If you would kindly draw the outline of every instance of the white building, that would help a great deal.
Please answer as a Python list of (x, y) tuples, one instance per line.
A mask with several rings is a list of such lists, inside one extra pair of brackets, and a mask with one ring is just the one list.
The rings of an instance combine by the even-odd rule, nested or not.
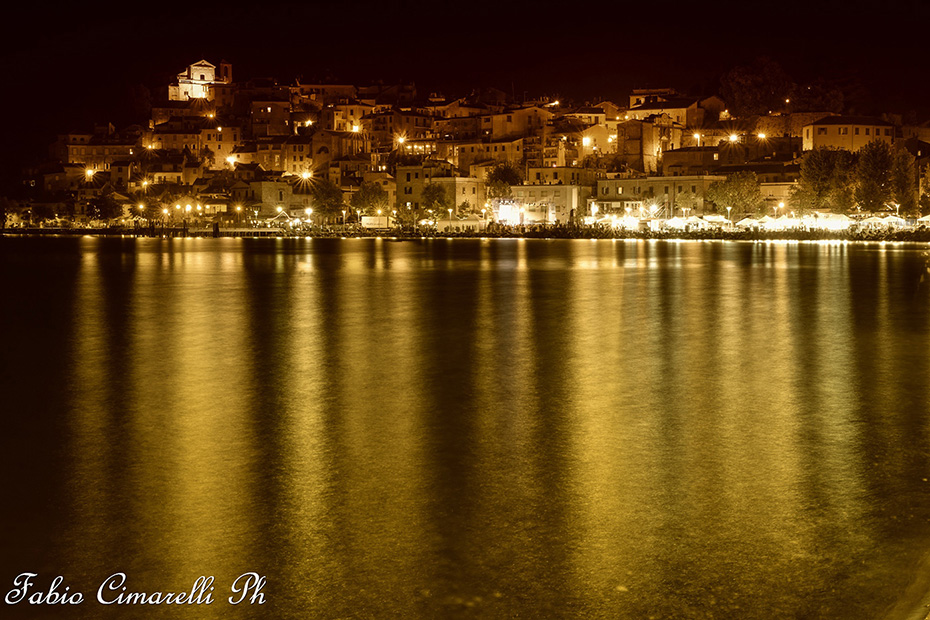
[(230, 64), (221, 62), (219, 75), (217, 75), (216, 66), (204, 60), (200, 60), (187, 68), (177, 76), (178, 84), (169, 86), (168, 99), (172, 101), (186, 101), (192, 99), (205, 99), (210, 100), (214, 99), (213, 86), (217, 84), (228, 84), (232, 82), (232, 69)]

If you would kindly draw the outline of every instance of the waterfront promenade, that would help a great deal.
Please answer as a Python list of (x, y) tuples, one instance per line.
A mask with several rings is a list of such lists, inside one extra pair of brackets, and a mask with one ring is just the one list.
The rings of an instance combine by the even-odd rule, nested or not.
[(748, 241), (757, 240), (822, 241), (871, 241), (930, 242), (930, 227), (827, 230), (786, 229), (782, 230), (732, 229), (721, 228), (697, 230), (635, 230), (598, 226), (496, 227), (492, 230), (480, 231), (445, 231), (426, 228), (396, 228), (377, 230), (355, 227), (319, 227), (292, 229), (268, 227), (236, 228), (129, 227), (81, 228), (22, 227), (7, 228), (1, 232), (7, 235), (29, 235), (175, 237), (237, 237), (246, 238), (267, 237), (300, 238), (360, 238), (383, 237), (398, 239), (443, 238), (516, 238), (539, 239), (656, 239)]

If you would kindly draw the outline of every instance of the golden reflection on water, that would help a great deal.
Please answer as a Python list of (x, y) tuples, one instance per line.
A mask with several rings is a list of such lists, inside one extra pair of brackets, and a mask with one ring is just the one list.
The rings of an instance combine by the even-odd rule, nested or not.
[[(901, 585), (901, 565), (891, 561), (866, 571), (852, 566), (888, 544), (927, 534), (918, 490), (928, 464), (909, 444), (927, 435), (927, 324), (911, 325), (908, 313), (928, 313), (899, 268), (902, 248), (778, 243), (538, 242), (522, 240), (390, 242), (150, 240), (128, 245), (115, 257), (96, 252), (100, 240), (87, 239), (77, 277), (69, 420), (66, 562), (90, 580), (124, 569), (141, 582), (185, 586), (198, 576), (259, 570), (274, 577), (280, 617), (316, 614), (409, 617), (504, 617), (529, 611), (540, 616), (610, 617), (689, 616), (716, 605), (721, 617), (763, 617), (769, 612), (830, 617), (823, 594), (841, 574), (843, 589), (881, 588), (882, 598)], [(881, 511), (906, 495), (912, 514), (906, 524)]]

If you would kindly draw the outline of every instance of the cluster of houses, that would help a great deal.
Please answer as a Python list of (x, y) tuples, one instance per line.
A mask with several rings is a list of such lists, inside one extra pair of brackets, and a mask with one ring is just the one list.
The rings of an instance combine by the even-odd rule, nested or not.
[[(635, 89), (626, 102), (601, 101), (581, 107), (546, 98), (517, 103), (505, 92), (483, 88), (456, 99), (418, 93), (415, 85), (283, 84), (269, 78), (235, 82), (231, 65), (200, 60), (183, 70), (152, 109), (148, 122), (117, 129), (111, 124), (62, 134), (51, 147), (49, 163), (31, 171), (28, 181), (35, 189), (32, 207), (45, 203), (44, 212), (70, 213), (77, 221), (87, 217), (87, 204), (104, 195), (123, 206), (124, 217), (173, 218), (179, 216), (224, 219), (306, 216), (339, 221), (376, 215), (350, 207), (353, 195), (366, 184), (377, 184), (385, 193), (384, 216), (459, 220), (468, 216), (510, 224), (562, 224), (588, 217), (598, 221), (648, 215), (678, 222), (715, 213), (714, 206), (705, 199), (709, 185), (739, 171), (755, 172), (769, 209), (775, 216), (799, 178), (799, 158), (805, 150), (823, 146), (855, 151), (873, 139), (906, 146), (921, 170), (930, 157), (930, 124), (904, 125), (899, 119), (843, 116), (824, 112), (793, 113), (788, 106), (762, 117), (734, 118), (718, 96), (688, 97), (672, 89)], [(502, 195), (489, 192), (489, 175), (504, 162), (523, 178)], [(341, 191), (344, 209), (319, 208), (312, 188), (325, 179)], [(442, 209), (427, 187), (442, 187)]]

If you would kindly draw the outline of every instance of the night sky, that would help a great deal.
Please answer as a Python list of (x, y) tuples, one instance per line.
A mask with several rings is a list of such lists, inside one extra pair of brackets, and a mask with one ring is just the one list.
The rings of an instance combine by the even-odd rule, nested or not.
[(495, 86), (521, 97), (547, 94), (584, 101), (605, 97), (621, 101), (633, 86), (671, 86), (693, 93), (714, 93), (725, 70), (765, 54), (782, 64), (796, 82), (821, 77), (839, 80), (875, 112), (916, 110), (924, 121), (930, 114), (930, 84), (926, 32), (930, 30), (930, 3), (911, 0), (832, 2), (679, 2), (672, 0), (660, 3), (426, 2), (238, 3), (34, 3), (4, 12), (0, 47), (5, 75), (3, 105), (13, 127), (7, 131), (2, 158), (4, 173), (42, 156), (57, 133), (109, 120), (118, 126), (132, 122), (130, 89), (143, 84), (157, 96), (181, 69), (198, 59), (233, 62), (235, 80), (273, 76), (285, 83), (326, 79), (359, 84), (375, 81), (413, 80), (422, 93), (466, 94), (475, 85)]

